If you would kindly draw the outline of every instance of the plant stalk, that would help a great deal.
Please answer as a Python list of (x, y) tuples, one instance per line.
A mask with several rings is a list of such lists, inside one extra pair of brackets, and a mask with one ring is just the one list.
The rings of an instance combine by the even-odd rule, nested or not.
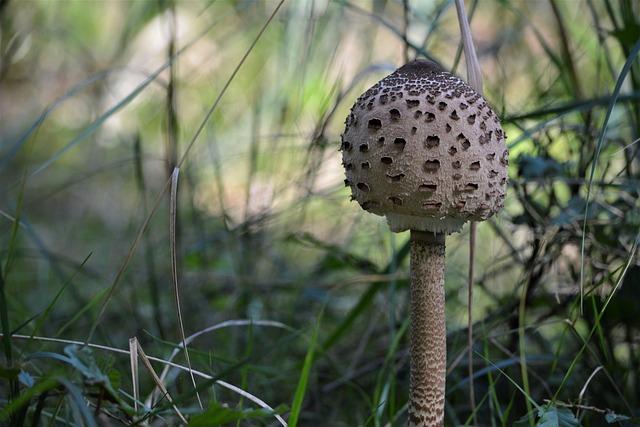
[(411, 312), (410, 349), (409, 427), (442, 427), (444, 423), (444, 409), (446, 366), (446, 338), (444, 282), (445, 266), (445, 235), (411, 230), (410, 257), (410, 308)]

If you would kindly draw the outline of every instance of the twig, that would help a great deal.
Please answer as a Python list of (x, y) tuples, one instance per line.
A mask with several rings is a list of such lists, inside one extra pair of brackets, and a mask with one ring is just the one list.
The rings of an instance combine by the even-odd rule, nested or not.
[(552, 401), (548, 399), (544, 399), (544, 402), (548, 404), (553, 404), (556, 406), (564, 407), (572, 409), (586, 410), (602, 414), (610, 413), (611, 411), (603, 409), (588, 405), (578, 404), (566, 403), (558, 401)]

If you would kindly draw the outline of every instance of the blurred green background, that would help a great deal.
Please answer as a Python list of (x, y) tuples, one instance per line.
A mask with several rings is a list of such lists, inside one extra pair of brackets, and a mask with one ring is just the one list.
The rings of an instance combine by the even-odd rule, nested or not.
[[(346, 115), (358, 95), (408, 59), (429, 56), (462, 77), (466, 76), (453, 0), (350, 0), (175, 1), (1, 0), (0, 5), (0, 313), (3, 334), (0, 392), (0, 419), (13, 425), (176, 425), (184, 415), (194, 425), (283, 425), (270, 411), (214, 380), (229, 382), (269, 405), (291, 426), (404, 426), (408, 389), (407, 322), (408, 233), (393, 235), (382, 218), (363, 212), (344, 187), (339, 142)], [(505, 210), (479, 227), (475, 261), (473, 359), (475, 402), (470, 399), (467, 353), (468, 226), (448, 239), (446, 276), (448, 349), (446, 425), (640, 426), (640, 259), (636, 253), (640, 228), (640, 61), (640, 4), (634, 0), (471, 0), (466, 3), (483, 73), (485, 96), (502, 119), (510, 151), (510, 180)], [(189, 361), (181, 351), (173, 362), (211, 376), (195, 378), (200, 392), (196, 397), (189, 372), (172, 369), (163, 381), (176, 408), (165, 398), (146, 401), (156, 382), (140, 362), (139, 393), (134, 393), (129, 357), (129, 338), (136, 337), (147, 355), (166, 360), (182, 341), (175, 296), (179, 296), (184, 334), (203, 333), (189, 343)], [(170, 179), (175, 166), (180, 165), (175, 198), (170, 197)], [(107, 346), (95, 348), (44, 339), (70, 340)], [(175, 218), (175, 241), (172, 246), (170, 219)], [(178, 293), (171, 275), (176, 266)], [(164, 364), (153, 362), (159, 376)]]

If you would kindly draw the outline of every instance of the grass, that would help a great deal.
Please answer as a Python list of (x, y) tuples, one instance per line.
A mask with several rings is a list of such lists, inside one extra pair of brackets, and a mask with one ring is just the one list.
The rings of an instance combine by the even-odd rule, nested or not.
[[(0, 319), (3, 359), (0, 368), (0, 418), (9, 425), (93, 425), (180, 424), (182, 417), (194, 425), (386, 426), (406, 424), (408, 394), (407, 321), (408, 235), (390, 235), (382, 219), (364, 213), (347, 198), (337, 149), (347, 111), (359, 94), (409, 57), (429, 56), (465, 77), (465, 65), (453, 1), (219, 1), (61, 2), (54, 8), (45, 0), (0, 2)], [(640, 330), (635, 301), (639, 299), (640, 151), (640, 9), (632, 0), (520, 1), (471, 1), (466, 4), (483, 74), (485, 95), (502, 118), (511, 152), (510, 179), (506, 209), (477, 230), (471, 333), (468, 343), (467, 304), (468, 227), (449, 239), (446, 283), (448, 342), (446, 425), (640, 426)]]

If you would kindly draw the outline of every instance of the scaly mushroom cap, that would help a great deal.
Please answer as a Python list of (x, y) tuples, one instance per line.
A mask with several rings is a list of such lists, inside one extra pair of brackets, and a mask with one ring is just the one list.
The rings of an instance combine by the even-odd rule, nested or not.
[(483, 98), (462, 80), (430, 61), (417, 60), (403, 66), (373, 86), (358, 98), (347, 119), (341, 147), (346, 175), (345, 185), (352, 187), (352, 197), (367, 211), (386, 217), (392, 231), (398, 232), (410, 229), (448, 234), (460, 230), (464, 222), (485, 220), (502, 208), (506, 191), (508, 156), (504, 134), (497, 116)]

